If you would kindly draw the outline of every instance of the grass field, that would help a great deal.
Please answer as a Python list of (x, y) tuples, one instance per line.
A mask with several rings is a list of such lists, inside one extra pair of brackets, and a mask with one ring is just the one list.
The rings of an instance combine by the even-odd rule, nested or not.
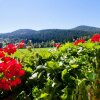
[(19, 58), (21, 55), (30, 55), (32, 53), (44, 53), (45, 55), (45, 52), (49, 52), (47, 51), (53, 49), (51, 48), (35, 48), (31, 50), (33, 51), (32, 52), (27, 49), (18, 49), (16, 53), (15, 52), (14, 56)]

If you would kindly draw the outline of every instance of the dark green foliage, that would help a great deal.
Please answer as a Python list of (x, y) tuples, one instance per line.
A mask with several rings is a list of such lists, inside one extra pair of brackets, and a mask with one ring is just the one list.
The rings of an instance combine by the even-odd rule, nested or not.
[[(49, 51), (40, 53), (36, 53), (30, 52), (32, 54), (29, 54), (22, 57), (24, 58), (20, 60), (24, 67), (23, 69), (27, 72), (23, 78), (22, 77), (23, 81), (22, 85), (13, 90), (12, 91), (13, 96), (18, 100), (26, 99), (27, 100), (89, 100), (89, 97), (95, 98), (94, 97), (96, 89), (97, 91), (96, 85), (96, 81), (99, 76), (98, 75), (96, 68), (98, 68), (98, 61), (99, 63), (98, 54), (100, 49), (100, 45), (97, 43), (93, 43), (87, 42), (89, 43), (79, 44), (78, 46), (74, 46), (72, 43), (68, 43), (59, 48), (58, 50), (54, 51)], [(4, 98), (2, 97), (6, 95), (2, 95), (4, 94), (0, 95), (0, 98)], [(89, 92), (91, 94), (92, 91), (93, 94), (92, 95), (88, 96)], [(19, 92), (15, 95), (13, 94), (17, 92), (15, 91), (18, 91)], [(19, 91), (17, 90), (18, 88), (19, 90)]]

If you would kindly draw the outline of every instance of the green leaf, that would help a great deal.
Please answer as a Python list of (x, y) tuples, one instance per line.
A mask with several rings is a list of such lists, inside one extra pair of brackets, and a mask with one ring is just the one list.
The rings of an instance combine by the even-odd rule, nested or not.
[(3, 77), (3, 73), (0, 73), (0, 78), (2, 78)]
[(39, 98), (44, 98), (48, 96), (48, 94), (46, 93), (42, 93)]
[(94, 80), (96, 75), (94, 74), (96, 73), (91, 72), (87, 74), (88, 79), (90, 80)]
[(70, 66), (73, 68), (77, 68), (79, 66), (75, 64), (74, 64)]
[(27, 72), (32, 73), (34, 71), (29, 67), (24, 67), (23, 69)]
[(62, 68), (58, 65), (60, 64), (54, 61), (50, 61), (46, 63), (48, 64), (45, 66), (47, 66), (47, 70), (48, 72), (55, 71), (56, 69), (56, 71)]
[[(79, 93), (77, 100), (84, 100), (88, 100), (88, 93), (86, 88), (87, 86), (85, 83), (86, 79), (81, 79), (83, 80), (78, 80), (78, 84), (79, 90), (78, 89)], [(82, 98), (83, 98), (84, 99), (82, 99)]]
[(85, 44), (86, 48), (93, 48), (95, 44), (93, 43), (85, 43), (84, 46)]
[(68, 95), (68, 91), (66, 86), (62, 91), (63, 93), (61, 96), (61, 100), (67, 100)]
[(61, 78), (62, 76), (62, 80), (64, 80), (64, 78), (67, 73), (67, 69), (65, 69), (62, 71)]

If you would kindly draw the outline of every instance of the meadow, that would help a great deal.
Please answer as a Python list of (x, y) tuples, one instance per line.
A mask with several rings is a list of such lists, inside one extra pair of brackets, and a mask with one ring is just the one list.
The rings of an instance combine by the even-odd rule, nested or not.
[(41, 53), (39, 54), (43, 53), (48, 52), (48, 51), (54, 49), (52, 48), (32, 48), (31, 51), (25, 48), (26, 49), (19, 49), (15, 52), (14, 56), (20, 58), (21, 55), (31, 55), (31, 52), (37, 53)]

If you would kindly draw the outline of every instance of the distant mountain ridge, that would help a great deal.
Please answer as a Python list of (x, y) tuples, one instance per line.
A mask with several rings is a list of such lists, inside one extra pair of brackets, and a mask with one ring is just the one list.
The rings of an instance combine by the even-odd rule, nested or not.
[(23, 39), (27, 42), (28, 40), (32, 40), (34, 43), (38, 42), (42, 42), (54, 40), (54, 41), (59, 42), (72, 41), (73, 39), (73, 37), (77, 37), (78, 38), (82, 37), (86, 36), (84, 37), (89, 37), (93, 35), (95, 33), (100, 33), (100, 28), (88, 26), (82, 25), (80, 26), (78, 26), (74, 28), (70, 29), (48, 29), (36, 31), (37, 30), (27, 29), (21, 29), (8, 33), (0, 34), (0, 38), (5, 40), (9, 40), (11, 42), (16, 42)]
[[(50, 29), (38, 30), (38, 31), (31, 29), (19, 29), (12, 32), (6, 32), (9, 33), (21, 33), (22, 34), (27, 33), (31, 32), (29, 33), (33, 32), (46, 31), (59, 30), (78, 30), (82, 31), (95, 32), (100, 32), (100, 28), (91, 26), (81, 25), (74, 28), (70, 29)], [(1, 34), (5, 34), (7, 33), (3, 33)]]
[(82, 25), (80, 26), (78, 26), (72, 29), (77, 30), (79, 30), (91, 32), (100, 32), (100, 28), (90, 26)]

